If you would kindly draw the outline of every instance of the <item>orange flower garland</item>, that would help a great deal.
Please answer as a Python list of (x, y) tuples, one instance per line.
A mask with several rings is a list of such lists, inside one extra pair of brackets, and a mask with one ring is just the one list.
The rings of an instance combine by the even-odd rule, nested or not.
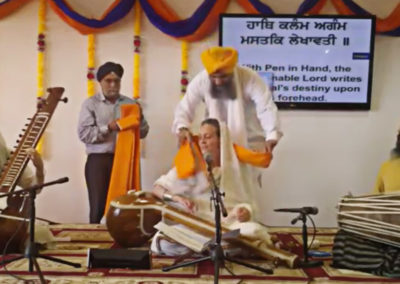
[(136, 0), (134, 8), (134, 36), (133, 43), (134, 47), (133, 76), (133, 98), (140, 98), (140, 52), (141, 40), (140, 36), (141, 30), (141, 15), (142, 11), (141, 9), (140, 2)]
[(181, 98), (185, 95), (188, 83), (189, 83), (188, 78), (188, 42), (184, 41), (182, 41), (181, 46), (181, 92)]
[(94, 83), (95, 76), (94, 71), (95, 73), (95, 38), (94, 34), (89, 34), (87, 37), (88, 43), (87, 41), (88, 47), (87, 46), (88, 52), (88, 57), (87, 78), (87, 93), (89, 97), (94, 95), (95, 93), (95, 81)]
[[(37, 97), (40, 98), (44, 95), (45, 91), (44, 90), (44, 62), (45, 40), (45, 33), (46, 27), (45, 23), (46, 19), (46, 0), (40, 0), (39, 4), (38, 15), (38, 38), (37, 43), (38, 47), (37, 68)], [(39, 153), (43, 153), (43, 136), (39, 141), (39, 142), (36, 148)]]

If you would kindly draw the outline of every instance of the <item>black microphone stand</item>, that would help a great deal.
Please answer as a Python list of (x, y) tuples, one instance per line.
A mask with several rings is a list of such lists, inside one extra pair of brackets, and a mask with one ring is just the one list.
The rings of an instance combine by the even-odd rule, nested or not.
[(211, 163), (207, 160), (207, 168), (212, 182), (211, 199), (213, 203), (215, 211), (215, 242), (210, 244), (208, 248), (209, 252), (209, 255), (201, 258), (190, 261), (188, 261), (165, 267), (162, 268), (162, 271), (166, 272), (177, 268), (184, 267), (202, 262), (209, 260), (213, 261), (214, 267), (214, 284), (217, 284), (219, 280), (219, 271), (221, 267), (224, 268), (225, 266), (225, 260), (250, 268), (263, 272), (267, 274), (273, 274), (273, 270), (271, 269), (259, 267), (255, 265), (240, 261), (232, 258), (224, 254), (224, 251), (221, 244), (222, 237), (221, 228), (221, 210), (223, 216), (226, 217), (227, 213), (221, 197), (225, 194), (221, 193), (218, 186), (216, 184), (213, 174), (212, 175)]
[(34, 266), (39, 276), (41, 284), (47, 283), (45, 279), (36, 258), (41, 258), (45, 259), (59, 263), (68, 265), (77, 268), (81, 267), (81, 264), (67, 261), (53, 257), (47, 255), (39, 254), (38, 244), (35, 241), (35, 222), (36, 214), (35, 201), (37, 193), (37, 190), (41, 189), (44, 187), (59, 183), (63, 183), (68, 181), (67, 177), (45, 183), (36, 185), (20, 190), (0, 195), (0, 198), (16, 194), (23, 193), (28, 193), (29, 199), (29, 210), (30, 214), (29, 219), (29, 239), (27, 244), (23, 255), (17, 256), (10, 259), (0, 261), (0, 265), (5, 265), (12, 262), (25, 258), (29, 258), (29, 272), (33, 272)]
[(298, 220), (302, 220), (303, 223), (302, 228), (303, 249), (303, 253), (304, 255), (303, 260), (300, 260), (297, 267), (306, 268), (321, 266), (324, 263), (321, 261), (310, 261), (308, 258), (308, 234), (306, 222), (307, 220), (307, 213), (305, 212), (300, 212), (299, 216), (292, 220), (291, 223), (293, 226)]

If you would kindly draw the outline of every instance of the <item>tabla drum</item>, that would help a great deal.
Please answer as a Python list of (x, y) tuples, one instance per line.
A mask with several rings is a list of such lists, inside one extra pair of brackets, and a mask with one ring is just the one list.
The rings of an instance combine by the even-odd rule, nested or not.
[(106, 216), (106, 223), (108, 231), (115, 241), (118, 244), (123, 247), (139, 247), (144, 245), (157, 231), (154, 227), (161, 219), (161, 213), (158, 209), (146, 208), (147, 206), (158, 202), (151, 193), (130, 191), (126, 194), (116, 198), (110, 203), (110, 207)]

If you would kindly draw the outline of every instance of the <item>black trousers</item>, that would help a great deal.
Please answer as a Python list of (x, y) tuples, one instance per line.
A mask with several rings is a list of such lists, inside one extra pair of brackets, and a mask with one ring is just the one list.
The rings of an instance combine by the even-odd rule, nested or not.
[(106, 201), (111, 174), (113, 162), (114, 154), (108, 153), (98, 153), (93, 154), (88, 155), (85, 167), (85, 176), (88, 192), (90, 211), (89, 217), (90, 223), (100, 223), (104, 213)]

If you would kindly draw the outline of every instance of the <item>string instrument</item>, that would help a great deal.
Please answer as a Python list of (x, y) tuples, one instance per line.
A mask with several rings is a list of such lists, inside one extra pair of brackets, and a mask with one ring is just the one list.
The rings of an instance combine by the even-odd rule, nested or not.
[[(106, 217), (106, 223), (110, 234), (118, 244), (124, 247), (135, 246), (141, 246), (153, 236), (157, 230), (152, 227), (163, 218), (182, 224), (194, 230), (199, 233), (211, 238), (215, 235), (215, 224), (211, 222), (192, 215), (168, 205), (155, 199), (150, 193), (132, 191), (125, 195), (118, 197), (111, 202), (109, 211)], [(240, 235), (239, 237), (228, 241), (249, 249), (261, 257), (270, 260), (278, 260), (282, 261), (289, 267), (293, 268), (298, 260), (298, 256), (294, 254), (274, 247), (265, 243), (261, 243)], [(222, 226), (222, 234), (229, 232), (228, 228)]]
[[(39, 141), (46, 128), (59, 101), (67, 102), (67, 98), (61, 99), (64, 89), (63, 87), (47, 88), (48, 94), (46, 100), (41, 100), (37, 110), (33, 117), (29, 119), (29, 123), (25, 124), (26, 127), (20, 135), (14, 150), (4, 165), (0, 174), (0, 193), (9, 193), (13, 192), (18, 183), (19, 179), (27, 166), (29, 159), (26, 149), (31, 148), (36, 148)], [(7, 245), (7, 252), (19, 252), (23, 249), (27, 234), (27, 222), (24, 221), (25, 216), (27, 216), (29, 206), (25, 195), (15, 195), (8, 196), (6, 208), (2, 209), (0, 220), (0, 251), (3, 251), (7, 243), (12, 237), (12, 241)]]
[(394, 193), (396, 194), (373, 195), (367, 195), (355, 197), (342, 197), (338, 205), (338, 225), (340, 229), (363, 237), (378, 242), (400, 247), (400, 193)]

